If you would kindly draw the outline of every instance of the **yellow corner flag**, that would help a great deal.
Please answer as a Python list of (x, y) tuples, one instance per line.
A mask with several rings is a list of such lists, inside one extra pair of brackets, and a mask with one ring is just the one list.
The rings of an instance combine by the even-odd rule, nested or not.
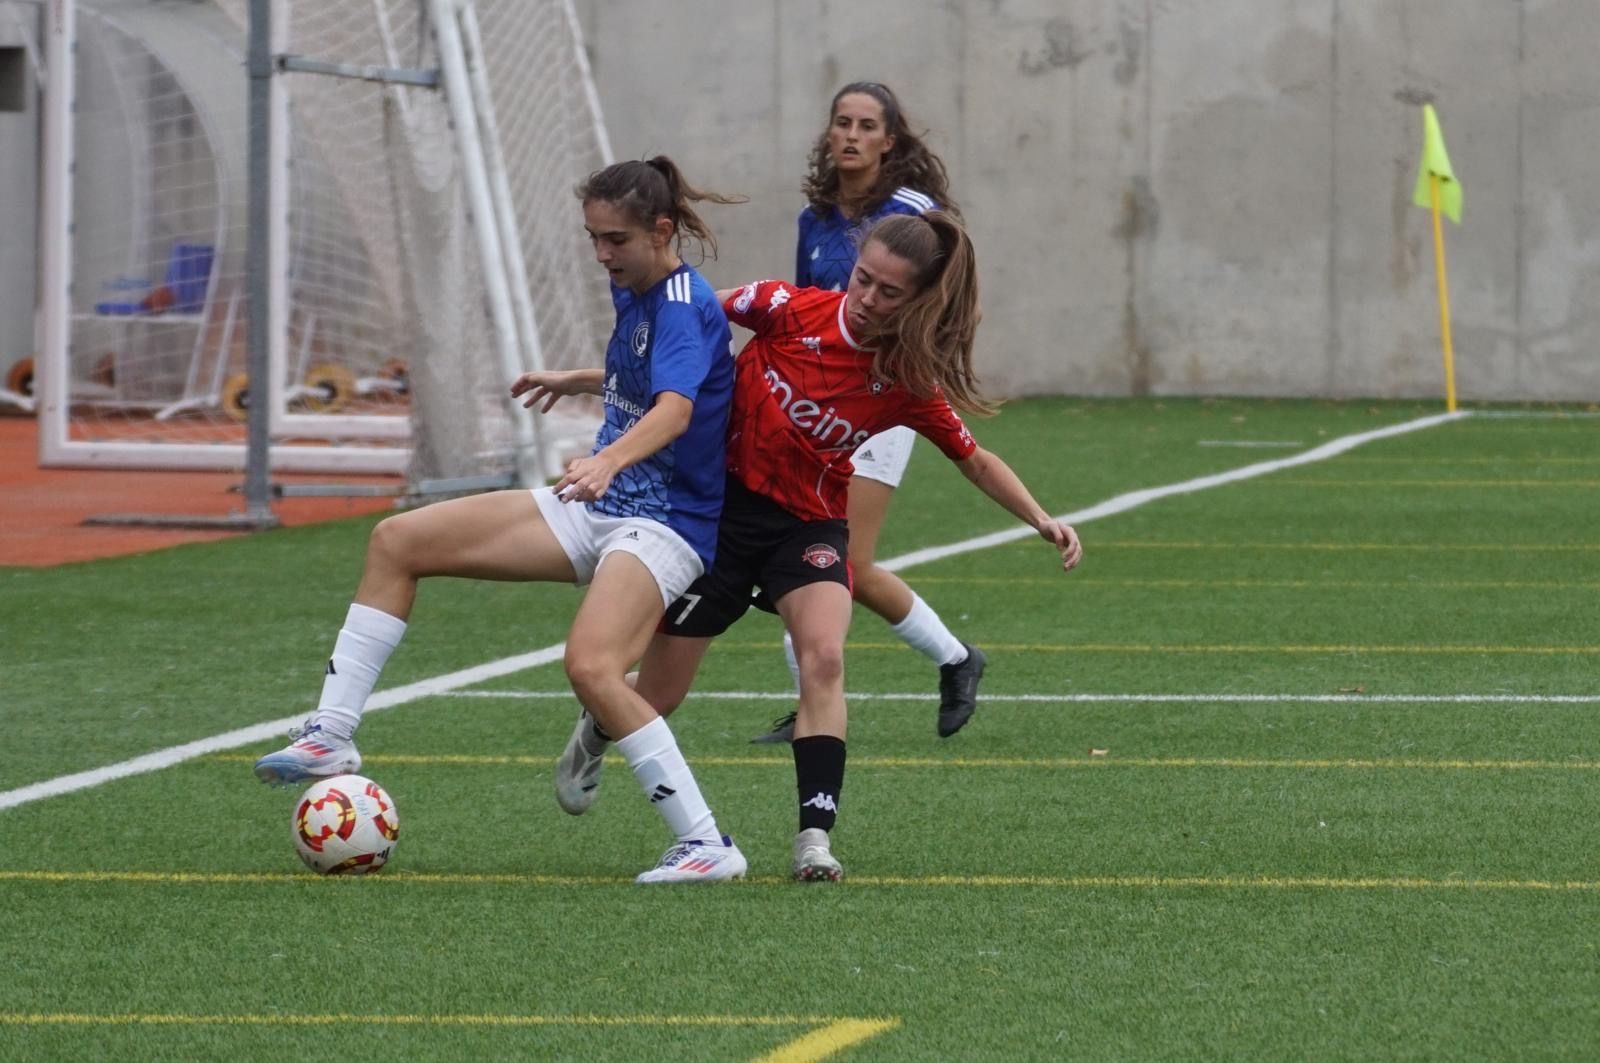
[(1438, 290), (1443, 364), (1445, 379), (1447, 411), (1454, 414), (1457, 407), (1447, 279), (1441, 212), (1459, 224), (1462, 204), (1462, 190), (1452, 171), (1437, 116), (1431, 104), (1424, 104), (1424, 148), (1414, 193), (1414, 204), (1431, 210)]
[(1428, 209), (1434, 206), (1430, 185), (1433, 179), (1437, 178), (1439, 189), (1439, 209), (1459, 225), (1461, 219), (1462, 189), (1452, 170), (1438, 118), (1432, 104), (1425, 104), (1423, 109), (1424, 131), (1424, 148), (1414, 191), (1414, 205)]

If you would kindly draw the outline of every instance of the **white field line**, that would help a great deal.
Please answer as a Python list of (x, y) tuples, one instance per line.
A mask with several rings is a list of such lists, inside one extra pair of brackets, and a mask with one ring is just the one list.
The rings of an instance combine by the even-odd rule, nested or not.
[(1220, 440), (1199, 440), (1196, 445), (1202, 447), (1242, 448), (1285, 449), (1304, 445), (1301, 441)]
[[(986, 694), (981, 695), (984, 703), (1098, 704), (1109, 703), (1140, 704), (1144, 703), (1307, 704), (1600, 704), (1600, 695), (1393, 694), (1195, 694), (1172, 693)], [(572, 700), (574, 695), (567, 691), (484, 690), (476, 691), (450, 690), (440, 696), (485, 699)], [(764, 701), (793, 701), (794, 691), (696, 691), (692, 696), (695, 700)], [(939, 700), (936, 692), (849, 692), (845, 697), (852, 702), (919, 702)]]
[[(1088, 508), (1058, 517), (1064, 523), (1078, 524), (1121, 513), (1167, 497), (1193, 493), (1243, 481), (1286, 469), (1330, 459), (1365, 444), (1469, 417), (1466, 411), (1426, 417), (1371, 431), (1338, 438), (1307, 451), (1288, 457), (1255, 463), (1232, 470), (1168, 485), (1127, 492)], [(885, 569), (894, 571), (960, 554), (1038, 536), (1032, 528), (1022, 526), (952, 544), (915, 551), (878, 563)]]
[[(1076, 525), (1127, 511), (1160, 499), (1223, 486), (1297, 466), (1330, 459), (1362, 445), (1469, 417), (1468, 411), (1430, 416), (1339, 438), (1302, 453), (1168, 485), (1125, 493), (1086, 509), (1066, 514), (1057, 519)], [(121, 778), (161, 770), (193, 758), (269, 739), (302, 722), (303, 714), (267, 722), (149, 753), (129, 760), (40, 782), (0, 793), (0, 810), (89, 788)], [(365, 707), (368, 712), (393, 707), (559, 660), (564, 655), (564, 642), (540, 650), (487, 663), (374, 694)], [(879, 563), (890, 571), (1004, 544), (1038, 535), (1032, 528), (1019, 527), (950, 544), (919, 550)]]
[[(0, 793), (0, 810), (30, 802), (97, 786), (116, 779), (163, 769), (193, 758), (281, 736), (291, 727), (300, 724), (304, 718), (303, 714), (266, 722), (162, 750), (92, 770), (59, 777)], [(384, 709), (560, 660), (566, 645), (562, 643), (533, 652), (491, 662), (376, 693), (367, 702), (367, 711)]]

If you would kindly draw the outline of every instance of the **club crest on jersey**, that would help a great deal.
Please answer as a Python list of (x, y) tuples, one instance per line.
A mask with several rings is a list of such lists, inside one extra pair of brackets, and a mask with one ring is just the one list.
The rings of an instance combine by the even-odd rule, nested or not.
[(757, 292), (757, 284), (751, 283), (743, 287), (733, 305), (736, 313), (743, 313), (748, 311), (754, 300)]
[(802, 554), (802, 559), (806, 562), (819, 569), (825, 569), (831, 567), (841, 561), (838, 551), (830, 545), (818, 543), (807, 547)]
[(639, 322), (632, 333), (630, 341), (632, 349), (636, 356), (643, 357), (648, 347), (649, 335), (649, 324), (648, 320)]

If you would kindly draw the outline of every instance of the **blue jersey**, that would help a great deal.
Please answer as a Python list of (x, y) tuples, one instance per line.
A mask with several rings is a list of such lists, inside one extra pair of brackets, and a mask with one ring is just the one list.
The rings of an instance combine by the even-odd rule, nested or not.
[(734, 373), (730, 330), (723, 310), (707, 280), (684, 264), (640, 296), (627, 288), (611, 287), (617, 322), (607, 348), (603, 393), (605, 420), (596, 436), (595, 452), (612, 443), (647, 413), (660, 393), (671, 391), (694, 402), (688, 430), (657, 452), (619, 473), (604, 496), (588, 504), (594, 512), (621, 517), (643, 517), (660, 522), (678, 533), (698, 553), (708, 570), (712, 565), (724, 491), (726, 442)]
[(836, 291), (845, 291), (863, 238), (874, 223), (892, 214), (919, 215), (939, 207), (929, 196), (906, 187), (900, 187), (882, 204), (858, 218), (847, 220), (836, 205), (826, 217), (819, 217), (809, 205), (800, 213), (795, 281), (796, 287), (811, 287)]

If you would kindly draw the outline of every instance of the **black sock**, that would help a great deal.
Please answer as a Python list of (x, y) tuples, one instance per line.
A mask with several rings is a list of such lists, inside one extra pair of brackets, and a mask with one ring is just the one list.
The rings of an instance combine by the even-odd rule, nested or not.
[(801, 830), (817, 828), (830, 832), (835, 823), (845, 770), (846, 746), (842, 739), (827, 734), (798, 738), (792, 742), (799, 802), (799, 824)]

